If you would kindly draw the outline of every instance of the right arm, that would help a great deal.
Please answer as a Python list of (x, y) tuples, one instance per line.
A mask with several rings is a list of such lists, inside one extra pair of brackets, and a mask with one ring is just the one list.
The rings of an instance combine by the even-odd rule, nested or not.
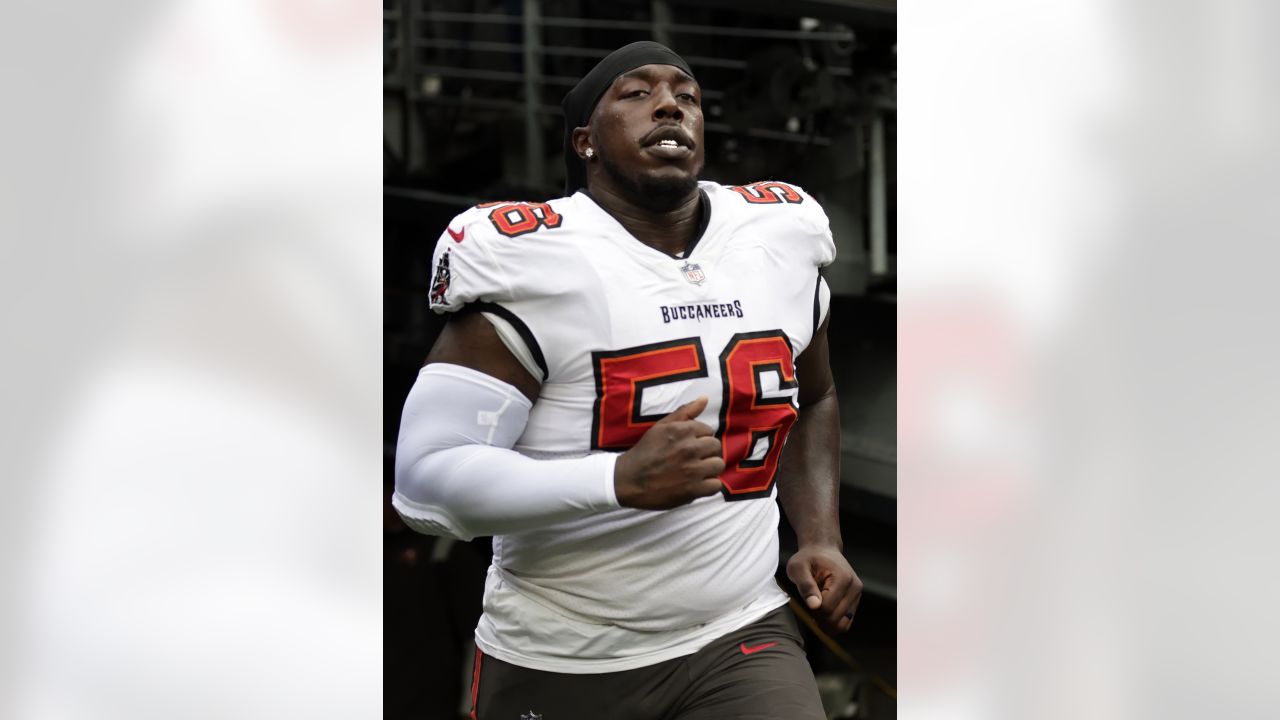
[(451, 316), (440, 336), (428, 355), (425, 364), (442, 363), (457, 365), (475, 370), (514, 387), (532, 403), (536, 400), (541, 382), (529, 373), (502, 341), (492, 324), (477, 312), (463, 312)]
[(397, 446), (394, 506), (410, 527), (421, 532), (467, 538), (531, 530), (617, 507), (667, 509), (719, 491), (718, 475), (723, 469), (719, 444), (709, 426), (692, 419), (705, 407), (706, 398), (684, 405), (652, 427), (632, 449), (621, 455), (600, 453), (574, 459), (534, 460), (511, 450), (524, 428), (540, 385), (503, 343), (490, 323), (476, 312), (453, 317), (437, 341), (405, 404)]

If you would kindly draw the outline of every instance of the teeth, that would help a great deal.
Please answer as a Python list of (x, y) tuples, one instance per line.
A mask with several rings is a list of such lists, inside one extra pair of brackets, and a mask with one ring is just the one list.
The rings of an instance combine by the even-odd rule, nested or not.
[(659, 141), (658, 146), (669, 147), (673, 148), (680, 146), (675, 140), (666, 139)]

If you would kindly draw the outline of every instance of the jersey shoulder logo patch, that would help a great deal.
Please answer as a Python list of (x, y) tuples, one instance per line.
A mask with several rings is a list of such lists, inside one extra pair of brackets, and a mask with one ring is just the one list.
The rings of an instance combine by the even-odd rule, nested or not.
[(437, 263), (430, 296), (430, 305), (440, 305), (446, 303), (446, 296), (451, 282), (450, 261), (450, 249), (445, 249)]

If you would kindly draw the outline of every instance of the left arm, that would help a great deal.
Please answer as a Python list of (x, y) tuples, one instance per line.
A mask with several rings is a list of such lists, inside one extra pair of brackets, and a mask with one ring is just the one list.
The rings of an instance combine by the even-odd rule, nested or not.
[(828, 355), (827, 330), (829, 313), (809, 345), (796, 361), (796, 373), (800, 381), (799, 396), (800, 415), (788, 438), (779, 466), (778, 495), (783, 509), (797, 536), (799, 548), (787, 564), (787, 574), (796, 585), (809, 608), (830, 632), (844, 632), (849, 628), (861, 594), (862, 584), (844, 556), (839, 524), (839, 407)]

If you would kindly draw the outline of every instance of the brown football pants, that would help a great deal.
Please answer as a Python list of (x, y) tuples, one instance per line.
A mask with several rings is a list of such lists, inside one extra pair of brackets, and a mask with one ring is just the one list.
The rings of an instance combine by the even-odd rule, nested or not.
[(714, 641), (696, 653), (641, 668), (619, 672), (595, 674), (566, 674), (525, 669), (477, 652), (472, 691), (474, 720), (826, 720), (793, 614), (785, 605), (758, 621)]

